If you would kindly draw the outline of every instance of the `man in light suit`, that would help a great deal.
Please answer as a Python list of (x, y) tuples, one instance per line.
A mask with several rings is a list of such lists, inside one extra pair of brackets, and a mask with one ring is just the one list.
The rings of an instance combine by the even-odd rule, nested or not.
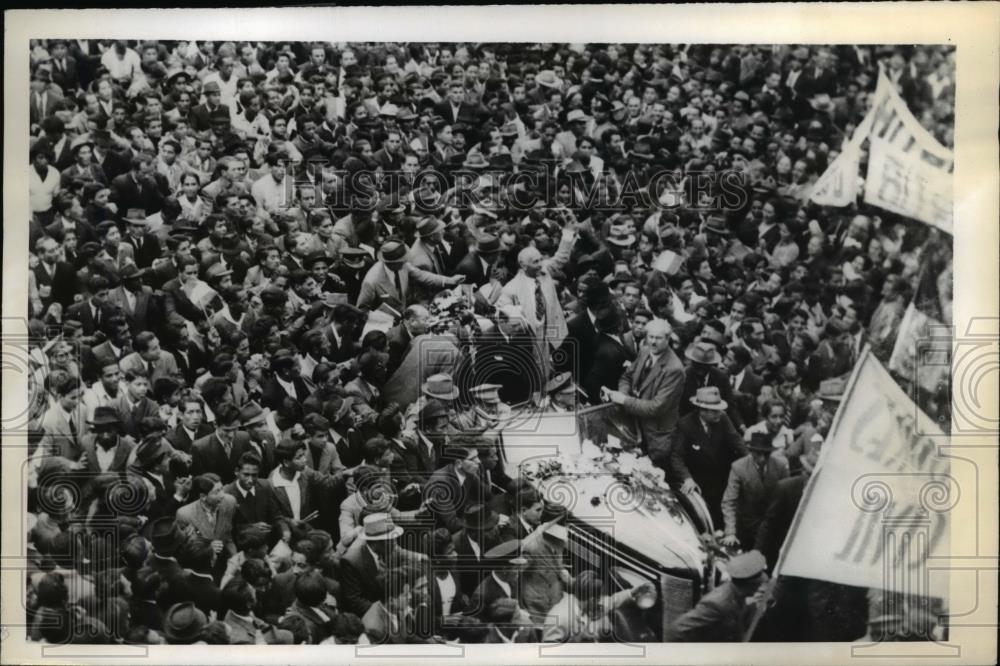
[(78, 460), (82, 451), (80, 438), (83, 433), (81, 416), (82, 412), (79, 407), (82, 386), (78, 378), (68, 377), (55, 387), (56, 400), (43, 415), (41, 426), (45, 433), (39, 445), (40, 455), (58, 455), (73, 461)]
[(371, 351), (362, 354), (358, 361), (359, 376), (346, 384), (344, 388), (346, 395), (355, 397), (377, 411), (382, 408), (381, 389), (386, 380), (387, 372), (388, 354)]
[(237, 502), (235, 498), (224, 492), (222, 481), (217, 475), (209, 473), (197, 476), (193, 479), (191, 495), (197, 499), (177, 509), (176, 521), (180, 530), (188, 529), (212, 542), (212, 546), (218, 556), (225, 550), (224, 561), (237, 552), (232, 537), (233, 519)]
[(551, 274), (555, 270), (560, 270), (568, 262), (576, 236), (575, 229), (568, 224), (563, 230), (558, 250), (553, 257), (546, 259), (535, 246), (526, 247), (518, 254), (519, 272), (503, 287), (496, 305), (500, 309), (518, 306), (526, 324), (534, 337), (542, 377), (550, 377), (551, 361), (551, 351), (559, 347), (568, 334), (568, 329), (559, 299), (557, 285)]
[(120, 366), (123, 372), (140, 369), (146, 372), (151, 386), (160, 378), (184, 380), (171, 353), (161, 349), (159, 341), (154, 333), (147, 331), (143, 331), (136, 335), (133, 341), (134, 352), (121, 359)]
[(725, 535), (722, 541), (723, 545), (755, 544), (758, 529), (763, 520), (779, 482), (789, 476), (788, 461), (782, 456), (771, 456), (775, 449), (772, 438), (767, 433), (753, 433), (748, 446), (750, 453), (732, 463), (727, 486), (722, 501)]
[(420, 298), (416, 292), (416, 287), (427, 289), (443, 289), (456, 286), (464, 282), (465, 277), (460, 275), (447, 277), (423, 270), (407, 262), (408, 250), (405, 244), (395, 239), (385, 241), (379, 251), (378, 260), (369, 270), (362, 283), (357, 306), (363, 310), (376, 310), (382, 301), (399, 311)]
[(656, 319), (647, 326), (648, 346), (642, 350), (630, 368), (620, 379), (618, 391), (607, 391), (606, 395), (610, 401), (621, 406), (624, 412), (637, 418), (639, 429), (646, 452), (655, 463), (666, 468), (669, 454), (679, 416), (679, 407), (685, 381), (684, 367), (680, 360), (669, 346), (670, 324), (664, 320)]
[(408, 257), (410, 264), (423, 270), (441, 275), (445, 274), (445, 264), (444, 249), (441, 244), (444, 236), (445, 223), (433, 217), (424, 217), (417, 225), (416, 230), (419, 236), (410, 249)]

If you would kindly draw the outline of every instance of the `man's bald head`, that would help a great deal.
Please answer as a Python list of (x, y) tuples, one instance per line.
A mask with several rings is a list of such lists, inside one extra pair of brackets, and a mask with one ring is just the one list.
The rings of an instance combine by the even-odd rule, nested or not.
[(518, 261), (521, 268), (529, 277), (535, 277), (540, 272), (541, 268), (542, 255), (535, 247), (526, 247), (518, 253)]

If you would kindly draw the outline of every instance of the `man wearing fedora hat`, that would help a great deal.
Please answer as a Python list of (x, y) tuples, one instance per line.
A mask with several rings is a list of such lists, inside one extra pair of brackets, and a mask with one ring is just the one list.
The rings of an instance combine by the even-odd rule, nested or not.
[[(455, 268), (455, 273), (466, 276), (466, 282), (474, 285), (477, 289), (493, 280), (494, 271), (501, 247), (499, 238), (489, 233), (479, 237), (477, 244), (462, 259)], [(499, 289), (494, 289), (495, 297), (499, 297)]]
[(175, 645), (191, 645), (201, 641), (202, 633), (208, 625), (208, 620), (205, 614), (191, 602), (183, 602), (171, 606), (167, 611), (164, 618), (163, 634), (168, 644)]
[(111, 406), (99, 406), (94, 409), (92, 417), (88, 421), (90, 433), (82, 437), (81, 446), (86, 462), (86, 471), (95, 474), (106, 472), (113, 472), (125, 476), (128, 461), (136, 445), (135, 440), (125, 434), (124, 426), (116, 409)]
[(732, 463), (728, 481), (722, 500), (722, 511), (724, 519), (724, 533), (723, 544), (729, 546), (755, 543), (758, 529), (773, 495), (778, 482), (790, 475), (786, 458), (772, 455), (775, 450), (772, 438), (763, 433), (754, 433), (748, 444), (749, 454)]
[(369, 270), (362, 283), (357, 303), (357, 307), (363, 310), (372, 310), (377, 308), (380, 303), (388, 303), (399, 311), (414, 301), (416, 296), (415, 286), (433, 290), (457, 286), (466, 280), (464, 276), (445, 276), (420, 269), (407, 261), (408, 250), (404, 242), (397, 239), (390, 239), (383, 243), (378, 253), (378, 260)]
[(423, 270), (441, 275), (445, 275), (446, 269), (444, 250), (441, 244), (444, 237), (445, 224), (440, 220), (434, 217), (424, 217), (417, 224), (416, 230), (419, 237), (410, 248), (408, 260), (412, 265)]
[(717, 386), (700, 387), (689, 401), (698, 410), (681, 418), (670, 457), (669, 471), (672, 483), (682, 492), (700, 492), (709, 510), (715, 525), (720, 527), (722, 523), (721, 503), (725, 488), (726, 479), (732, 462), (743, 456), (745, 452), (741, 438), (726, 415), (727, 403), (723, 400)]
[(153, 322), (158, 321), (160, 314), (160, 308), (153, 296), (152, 288), (143, 284), (142, 280), (146, 273), (144, 269), (139, 268), (133, 263), (128, 263), (119, 272), (120, 284), (108, 292), (107, 302), (117, 307), (124, 316), (133, 335), (145, 330), (150, 330), (154, 328)]
[(450, 446), (440, 452), (441, 467), (432, 474), (424, 488), (425, 503), (433, 515), (437, 525), (448, 528), (453, 533), (465, 528), (463, 514), (467, 508), (483, 501), (485, 493), (481, 486), (479, 470), (480, 466), (478, 449), (458, 446)]
[[(117, 205), (119, 210), (127, 211), (131, 209), (142, 211), (143, 217), (159, 212), (165, 197), (169, 195), (169, 186), (164, 176), (155, 171), (155, 158), (147, 153), (139, 153), (132, 158), (129, 171), (114, 178), (111, 182), (111, 200)], [(140, 267), (148, 267), (148, 264), (139, 263)]]
[(743, 420), (733, 395), (732, 385), (725, 371), (720, 368), (722, 357), (716, 345), (704, 338), (698, 338), (685, 349), (685, 357), (689, 362), (685, 375), (685, 385), (681, 407), (681, 414), (686, 415), (695, 410), (691, 399), (699, 388), (709, 386), (717, 388), (727, 405), (727, 414), (735, 427), (741, 431), (743, 427)]
[(391, 515), (387, 513), (372, 513), (364, 518), (362, 532), (342, 557), (340, 574), (342, 610), (363, 617), (373, 603), (383, 598), (385, 577), (391, 569), (401, 565), (421, 565), (427, 562), (427, 556), (402, 548), (398, 543), (398, 537), (403, 534), (403, 529), (394, 524)]
[(126, 211), (125, 220), (127, 231), (124, 242), (131, 246), (136, 265), (141, 269), (146, 269), (150, 268), (154, 260), (161, 256), (161, 248), (159, 240), (156, 235), (148, 231), (147, 214), (140, 208), (131, 208)]

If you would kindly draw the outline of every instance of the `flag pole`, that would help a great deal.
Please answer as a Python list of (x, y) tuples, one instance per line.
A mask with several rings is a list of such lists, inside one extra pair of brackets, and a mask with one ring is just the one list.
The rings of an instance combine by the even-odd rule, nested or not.
[[(825, 441), (818, 459), (803, 492), (802, 498), (796, 510), (792, 523), (781, 547), (771, 580), (767, 582), (767, 587), (761, 600), (757, 602), (756, 608), (751, 622), (743, 636), (743, 642), (749, 642), (752, 637), (770, 602), (773, 598), (776, 585), (787, 551), (787, 547), (791, 542), (804, 514), (804, 509), (810, 497), (823, 464), (830, 453)], [(839, 405), (827, 434), (827, 440), (835, 432), (843, 414), (847, 396), (851, 394), (856, 384), (860, 369), (871, 355), (870, 346), (867, 342), (859, 355), (858, 360), (852, 370)]]

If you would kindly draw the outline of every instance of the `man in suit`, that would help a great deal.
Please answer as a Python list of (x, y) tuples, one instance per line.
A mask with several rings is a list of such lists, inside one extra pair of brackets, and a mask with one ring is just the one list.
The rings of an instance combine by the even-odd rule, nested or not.
[(681, 398), (680, 413), (686, 415), (695, 410), (690, 400), (699, 388), (709, 386), (717, 388), (728, 407), (727, 413), (734, 426), (740, 429), (743, 425), (742, 418), (732, 394), (733, 390), (728, 375), (717, 367), (722, 359), (715, 344), (703, 338), (698, 338), (685, 349), (685, 357), (691, 362), (686, 371), (685, 384)]
[(193, 107), (189, 114), (191, 128), (198, 132), (212, 129), (212, 118), (222, 114), (229, 115), (229, 107), (221, 103), (221, 87), (217, 81), (209, 81), (204, 84), (202, 91), (207, 103)]
[(274, 411), (281, 408), (286, 398), (290, 398), (298, 403), (305, 401), (312, 392), (312, 388), (301, 375), (301, 363), (295, 354), (278, 352), (272, 357), (270, 366), (275, 375), (265, 381), (262, 387), (261, 405)]
[(494, 603), (499, 599), (517, 599), (521, 596), (518, 589), (519, 571), (527, 566), (528, 560), (520, 554), (520, 541), (510, 540), (493, 547), (484, 554), (484, 563), (488, 569), (484, 574), (471, 597), (469, 607), (466, 612), (487, 621)]
[(69, 54), (68, 45), (65, 40), (53, 40), (49, 45), (52, 82), (59, 86), (63, 91), (69, 93), (78, 89), (81, 83), (78, 76), (77, 61), (73, 56)]
[(466, 276), (466, 283), (475, 285), (477, 289), (490, 282), (493, 278), (496, 262), (499, 255), (500, 247), (500, 239), (493, 235), (484, 235), (479, 240), (475, 249), (469, 251), (456, 266), (455, 273)]
[(358, 361), (359, 376), (347, 383), (344, 388), (345, 394), (356, 398), (376, 411), (381, 410), (383, 403), (381, 393), (381, 387), (385, 384), (387, 373), (388, 354), (372, 351), (363, 353)]
[(444, 236), (445, 223), (434, 217), (425, 217), (418, 222), (416, 229), (418, 237), (410, 249), (408, 257), (410, 264), (423, 270), (441, 275), (445, 274), (445, 264), (444, 249), (441, 244)]
[(32, 126), (39, 126), (45, 118), (53, 115), (56, 104), (62, 102), (63, 96), (52, 87), (51, 71), (48, 67), (38, 66), (31, 77), (29, 100), (29, 121)]
[(237, 502), (236, 498), (224, 492), (222, 482), (218, 475), (207, 473), (195, 476), (192, 481), (191, 494), (194, 500), (178, 509), (176, 515), (178, 528), (206, 539), (210, 542), (217, 557), (224, 561), (236, 553), (236, 549), (232, 536), (233, 521)]
[(409, 304), (420, 300), (416, 291), (419, 286), (426, 290), (443, 289), (456, 286), (465, 280), (464, 276), (445, 276), (426, 271), (414, 266), (407, 261), (408, 250), (405, 244), (392, 238), (383, 243), (378, 254), (378, 260), (369, 270), (362, 283), (358, 300), (357, 307), (363, 310), (374, 310), (383, 302), (400, 311)]
[(257, 591), (250, 582), (242, 578), (235, 578), (223, 587), (221, 597), (223, 607), (228, 610), (222, 619), (229, 627), (230, 643), (235, 645), (246, 644), (292, 644), (294, 639), (290, 631), (279, 629), (256, 617), (253, 610), (257, 603)]
[(562, 269), (569, 260), (576, 236), (574, 227), (568, 224), (564, 227), (558, 250), (552, 258), (545, 259), (537, 247), (532, 246), (525, 248), (518, 254), (519, 272), (503, 288), (496, 304), (499, 309), (517, 306), (534, 338), (541, 376), (549, 377), (551, 368), (551, 352), (559, 347), (567, 337), (568, 330), (559, 298), (556, 283), (551, 273)]
[(93, 336), (96, 331), (100, 329), (103, 321), (115, 313), (114, 306), (109, 303), (108, 281), (103, 275), (93, 275), (87, 280), (86, 291), (86, 299), (71, 306), (66, 311), (66, 317), (80, 322), (84, 336)]
[(143, 331), (136, 335), (133, 341), (134, 352), (124, 357), (120, 364), (123, 372), (140, 369), (145, 370), (151, 385), (160, 378), (183, 379), (171, 353), (161, 349), (158, 339), (154, 333), (147, 331)]
[(222, 489), (237, 501), (233, 518), (234, 527), (238, 529), (243, 525), (262, 524), (271, 525), (278, 517), (276, 501), (272, 496), (273, 491), (267, 481), (259, 478), (262, 465), (261, 458), (253, 451), (245, 451), (241, 456), (236, 467), (236, 479)]
[(629, 355), (619, 335), (620, 325), (618, 309), (609, 304), (597, 312), (594, 324), (597, 330), (597, 340), (593, 357), (589, 365), (583, 368), (581, 386), (586, 392), (592, 404), (601, 404), (601, 387), (613, 388), (617, 387), (627, 362), (633, 361), (634, 357)]
[(679, 416), (680, 401), (684, 385), (684, 367), (669, 345), (670, 325), (664, 320), (656, 319), (646, 327), (648, 346), (642, 350), (629, 370), (623, 374), (617, 391), (607, 391), (606, 395), (610, 401), (621, 406), (624, 412), (637, 418), (644, 449), (655, 463), (666, 468)]
[(763, 379), (750, 368), (751, 358), (750, 352), (741, 346), (735, 346), (728, 349), (725, 358), (726, 368), (728, 372), (734, 400), (740, 412), (743, 423), (754, 423), (758, 420), (757, 399), (760, 394), (763, 384)]
[(361, 319), (361, 314), (358, 309), (347, 303), (336, 303), (332, 308), (329, 325), (325, 329), (327, 338), (330, 344), (327, 358), (333, 363), (337, 364), (352, 360), (356, 357), (360, 347), (355, 341), (355, 332)]
[(563, 362), (557, 365), (557, 371), (570, 371), (575, 382), (581, 384), (584, 376), (592, 366), (598, 342), (598, 335), (595, 324), (596, 312), (610, 305), (611, 298), (608, 286), (602, 281), (581, 280), (578, 289), (578, 312), (567, 321), (568, 334), (562, 350)]
[(767, 433), (753, 433), (748, 445), (750, 453), (732, 463), (727, 485), (722, 501), (725, 534), (722, 544), (731, 547), (755, 542), (758, 530), (778, 482), (788, 477), (789, 473), (787, 458), (772, 455), (775, 450), (772, 438)]
[(346, 476), (340, 474), (334, 475), (310, 469), (307, 463), (308, 454), (304, 440), (288, 437), (279, 442), (275, 450), (275, 458), (276, 466), (267, 479), (273, 491), (271, 495), (275, 504), (275, 509), (278, 514), (294, 520), (307, 522), (316, 518), (319, 514), (319, 509), (325, 504), (337, 505), (332, 498), (343, 496), (346, 485)]
[(478, 117), (479, 109), (465, 101), (465, 87), (462, 81), (453, 81), (449, 87), (448, 98), (436, 106), (436, 114), (442, 117), (447, 125), (454, 125), (461, 122), (473, 124)]
[(496, 327), (487, 331), (477, 331), (473, 340), (473, 355), (463, 355), (461, 363), (454, 373), (459, 380), (462, 399), (468, 403), (471, 399), (469, 392), (472, 388), (486, 384), (496, 384), (500, 386), (498, 390), (500, 401), (509, 405), (522, 404), (543, 391), (547, 378), (543, 375), (537, 358), (534, 337), (527, 329), (523, 317), (518, 316), (517, 308), (509, 308), (498, 313)]
[(715, 525), (720, 527), (723, 521), (721, 506), (727, 477), (731, 464), (745, 453), (743, 442), (725, 412), (727, 406), (716, 387), (702, 387), (691, 400), (697, 411), (682, 418), (678, 425), (667, 469), (672, 484), (682, 493), (699, 492), (707, 505)]
[(197, 321), (205, 317), (205, 312), (188, 297), (185, 287), (198, 283), (199, 263), (193, 256), (185, 256), (177, 259), (178, 267), (178, 275), (164, 284), (162, 288), (163, 296), (163, 316), (168, 319), (173, 315), (178, 315), (189, 321)]
[(430, 313), (428, 309), (422, 305), (415, 304), (407, 307), (403, 312), (403, 318), (400, 324), (387, 331), (388, 347), (389, 358), (387, 368), (387, 374), (391, 376), (399, 366), (411, 347), (412, 339), (427, 332)]
[(304, 620), (313, 643), (318, 644), (330, 636), (332, 632), (332, 623), (337, 614), (337, 608), (326, 602), (328, 594), (326, 581), (319, 571), (308, 571), (299, 575), (293, 585), (295, 600), (289, 608), (286, 616), (298, 616)]
[[(145, 216), (153, 215), (161, 210), (164, 198), (170, 194), (169, 187), (166, 177), (155, 171), (155, 159), (150, 154), (141, 153), (132, 157), (129, 171), (112, 179), (111, 184), (111, 199), (120, 210), (138, 209)], [(140, 267), (149, 267), (140, 263)]]
[(785, 540), (802, 497), (806, 485), (817, 463), (824, 438), (822, 434), (818, 433), (812, 436), (800, 458), (802, 473), (779, 481), (774, 489), (770, 503), (761, 520), (755, 540), (755, 548), (763, 553), (771, 569), (776, 564), (780, 549)]
[(495, 545), (496, 537), (488, 537), (488, 534), (493, 534), (500, 523), (500, 516), (486, 503), (474, 503), (466, 506), (462, 516), (462, 528), (452, 536), (452, 540), (456, 556), (454, 568), (458, 576), (459, 591), (471, 599), (489, 570), (489, 561), (485, 554)]
[(157, 417), (159, 410), (157, 403), (148, 397), (151, 386), (148, 373), (145, 368), (140, 366), (127, 369), (123, 372), (125, 383), (125, 390), (119, 392), (119, 396), (113, 400), (112, 405), (118, 412), (125, 426), (126, 432), (133, 437), (142, 437), (141, 422), (148, 417)]
[(388, 588), (386, 578), (389, 571), (402, 564), (426, 565), (427, 556), (401, 548), (398, 544), (398, 537), (403, 533), (403, 529), (393, 524), (391, 517), (385, 513), (372, 513), (364, 518), (362, 537), (355, 540), (341, 559), (341, 610), (363, 617), (375, 602), (384, 598), (384, 590)]
[(249, 436), (246, 432), (239, 430), (240, 411), (233, 403), (224, 402), (215, 410), (216, 428), (212, 434), (194, 441), (191, 448), (192, 458), (192, 473), (196, 475), (210, 473), (219, 476), (223, 483), (231, 483), (235, 478), (235, 469), (243, 453), (252, 449)]
[(47, 308), (52, 303), (60, 303), (65, 309), (73, 304), (76, 291), (76, 274), (71, 264), (60, 260), (61, 245), (54, 239), (50, 237), (45, 237), (38, 241), (36, 253), (40, 261), (33, 271), (42, 307)]
[(122, 241), (131, 246), (136, 265), (141, 269), (148, 269), (161, 254), (161, 247), (158, 237), (154, 234), (148, 232), (148, 223), (145, 212), (140, 208), (129, 208), (126, 214), (127, 233)]
[(185, 392), (177, 406), (178, 410), (178, 423), (166, 436), (167, 440), (175, 449), (189, 454), (194, 442), (212, 434), (212, 428), (204, 420), (204, 409), (201, 399), (191, 392)]
[(415, 587), (421, 582), (426, 586), (426, 579), (419, 570), (408, 567), (396, 567), (386, 573), (380, 596), (366, 611), (362, 616), (362, 623), (367, 637), (372, 645), (387, 644), (412, 644), (429, 642), (414, 633), (412, 599)]
[(477, 449), (458, 446), (451, 446), (441, 452), (442, 460), (446, 464), (433, 473), (424, 488), (424, 497), (426, 505), (434, 517), (436, 525), (447, 528), (453, 533), (465, 527), (464, 514), (467, 508), (481, 503), (484, 497), (484, 491), (481, 486), (479, 470), (479, 454)]
[(97, 407), (89, 423), (90, 434), (84, 436), (81, 441), (81, 448), (86, 458), (86, 471), (95, 475), (107, 472), (112, 472), (124, 477), (129, 458), (136, 445), (135, 440), (125, 434), (124, 427), (116, 410), (109, 406)]
[(56, 399), (43, 415), (41, 425), (44, 435), (38, 447), (38, 455), (53, 455), (60, 456), (72, 461), (78, 460), (82, 451), (80, 438), (83, 434), (81, 412), (79, 405), (82, 392), (82, 386), (78, 378), (67, 376), (53, 388)]
[(131, 263), (124, 266), (119, 273), (121, 284), (108, 293), (107, 302), (114, 306), (123, 313), (133, 336), (143, 331), (152, 330), (161, 323), (159, 309), (154, 299), (152, 289), (142, 284), (142, 278), (146, 271)]

